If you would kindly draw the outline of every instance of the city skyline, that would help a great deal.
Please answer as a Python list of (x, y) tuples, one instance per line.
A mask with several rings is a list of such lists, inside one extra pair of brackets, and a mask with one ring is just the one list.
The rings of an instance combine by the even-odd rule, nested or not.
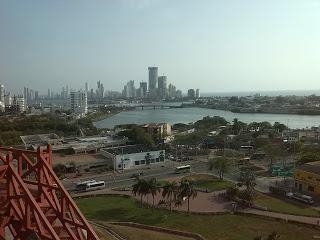
[(240, 3), (236, 1), (223, 2), (215, 1), (204, 1), (200, 4), (195, 1), (178, 1), (174, 2), (153, 0), (127, 1), (98, 1), (91, 3), (83, 1), (62, 3), (33, 0), (28, 2), (4, 1), (0, 2), (0, 29), (3, 36), (0, 40), (0, 82), (10, 87), (9, 92), (19, 91), (19, 86), (36, 87), (43, 93), (48, 87), (56, 91), (60, 91), (59, 85), (67, 85), (74, 88), (87, 81), (90, 87), (101, 81), (106, 89), (121, 91), (123, 83), (133, 79), (138, 82), (148, 80), (147, 72), (141, 70), (148, 66), (160, 66), (167, 71), (157, 73), (165, 75), (184, 92), (195, 85), (210, 92), (292, 90), (319, 89), (318, 80), (320, 76), (320, 71), (317, 66), (320, 56), (317, 46), (320, 39), (320, 32), (316, 30), (320, 19), (320, 3), (314, 0), (276, 1), (261, 2), (245, 0)]

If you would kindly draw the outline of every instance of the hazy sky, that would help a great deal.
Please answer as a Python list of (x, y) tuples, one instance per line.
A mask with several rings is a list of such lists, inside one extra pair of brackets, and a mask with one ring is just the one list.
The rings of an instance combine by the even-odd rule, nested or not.
[(121, 90), (127, 80), (136, 80), (136, 87), (139, 81), (147, 81), (147, 66), (159, 66), (159, 74), (166, 74), (169, 82), (184, 90), (188, 88), (199, 88), (203, 92), (302, 89), (320, 89), (320, 1), (312, 0), (143, 0), (31, 0), (24, 1), (8, 0), (0, 0), (0, 82), (16, 92), (26, 86), (45, 92), (48, 87), (59, 91), (63, 84), (73, 88), (84, 88), (84, 82), (88, 82), (90, 87), (96, 88), (96, 81), (101, 80), (107, 89)]

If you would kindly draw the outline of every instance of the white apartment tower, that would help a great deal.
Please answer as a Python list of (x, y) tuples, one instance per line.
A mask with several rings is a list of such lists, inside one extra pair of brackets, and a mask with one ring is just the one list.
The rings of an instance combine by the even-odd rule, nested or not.
[(13, 99), (12, 105), (16, 107), (18, 107), (16, 108), (20, 111), (18, 112), (24, 112), (26, 110), (25, 101), (24, 97), (22, 96), (14, 96)]
[(70, 108), (72, 112), (78, 114), (83, 115), (87, 114), (88, 109), (87, 100), (87, 93), (80, 91), (73, 91), (71, 92), (70, 93)]

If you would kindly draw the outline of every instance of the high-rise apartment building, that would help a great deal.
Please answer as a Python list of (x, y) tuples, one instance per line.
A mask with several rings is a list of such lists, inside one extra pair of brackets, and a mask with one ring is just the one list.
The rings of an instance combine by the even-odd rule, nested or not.
[(152, 98), (156, 98), (157, 96), (157, 89), (158, 73), (158, 67), (150, 67), (148, 68), (149, 74), (149, 96)]
[(87, 114), (88, 109), (87, 100), (87, 95), (85, 92), (79, 91), (71, 91), (70, 94), (70, 108), (73, 113), (84, 115)]
[(25, 100), (23, 96), (14, 96), (13, 99), (12, 105), (16, 107), (19, 112), (24, 112), (26, 109)]
[(196, 89), (196, 98), (200, 98), (200, 90), (198, 89)]
[(12, 104), (12, 100), (9, 92), (7, 92), (4, 96), (4, 105), (7, 106), (11, 106)]
[(134, 83), (134, 80), (130, 80), (128, 83), (128, 87), (129, 95), (130, 98), (134, 98), (136, 95), (136, 91)]
[(193, 89), (189, 89), (187, 94), (188, 96), (188, 98), (195, 98), (195, 90)]

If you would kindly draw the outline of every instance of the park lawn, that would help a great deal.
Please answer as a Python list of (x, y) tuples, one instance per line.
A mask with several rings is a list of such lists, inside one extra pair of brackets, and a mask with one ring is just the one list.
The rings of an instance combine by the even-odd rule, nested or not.
[(196, 188), (206, 189), (210, 192), (217, 191), (225, 189), (234, 185), (233, 183), (225, 180), (221, 180), (218, 178), (212, 175), (204, 174), (194, 174), (183, 178), (183, 180), (188, 180), (193, 181)]
[(258, 192), (256, 200), (255, 198), (255, 204), (256, 204), (263, 207), (267, 207), (269, 211), (274, 211), (293, 214), (297, 215), (314, 216), (320, 216), (320, 212), (308, 205), (297, 202), (293, 200), (287, 199), (286, 200), (278, 198), (275, 197), (270, 195), (259, 193)]
[(135, 227), (119, 226), (110, 224), (107, 226), (111, 228), (111, 229), (119, 234), (128, 240), (139, 240), (143, 239), (162, 240), (190, 240), (190, 238), (187, 238), (174, 235), (170, 234), (162, 233), (157, 232), (148, 230), (133, 228)]
[(267, 235), (274, 231), (281, 235), (281, 240), (293, 240), (291, 239), (307, 240), (311, 239), (315, 235), (320, 235), (320, 231), (306, 226), (264, 219), (259, 217), (226, 214), (222, 215), (204, 215), (192, 214), (189, 216), (185, 213), (174, 212), (170, 214), (168, 210), (155, 208), (153, 212), (151, 208), (140, 208), (139, 203), (130, 197), (116, 196), (102, 196), (98, 197), (77, 199), (76, 202), (84, 214), (88, 219), (100, 221), (128, 221), (186, 231), (202, 234), (207, 240), (232, 240), (247, 240), (254, 239), (258, 234)]

